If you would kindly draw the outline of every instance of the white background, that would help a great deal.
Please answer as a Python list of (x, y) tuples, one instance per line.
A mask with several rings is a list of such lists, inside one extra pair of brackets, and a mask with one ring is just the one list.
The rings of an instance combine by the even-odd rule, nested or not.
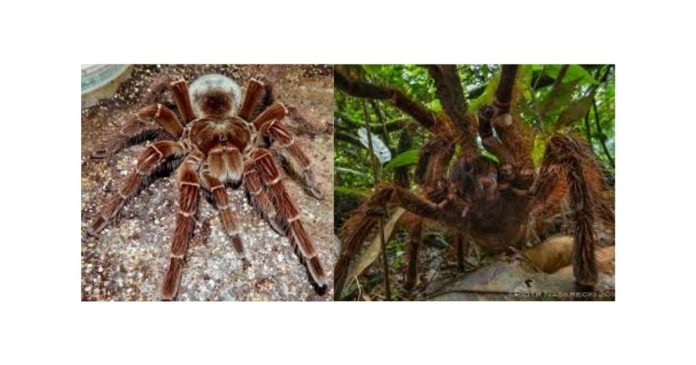
[[(559, 1), (365, 1), (249, 1), (242, 3), (204, 1), (168, 1), (158, 5), (143, 0), (75, 3), (34, 1), (4, 2), (0, 7), (2, 53), (0, 133), (3, 158), (2, 169), (0, 295), (0, 363), (122, 364), (141, 363), (297, 363), (470, 363), (489, 362), (566, 364), (624, 362), (694, 363), (694, 226), (694, 100), (696, 93), (694, 70), (694, 11), (675, 1), (583, 1), (561, 6)], [(616, 63), (617, 302), (613, 303), (84, 303), (80, 302), (80, 101), (79, 80), (81, 63)]]

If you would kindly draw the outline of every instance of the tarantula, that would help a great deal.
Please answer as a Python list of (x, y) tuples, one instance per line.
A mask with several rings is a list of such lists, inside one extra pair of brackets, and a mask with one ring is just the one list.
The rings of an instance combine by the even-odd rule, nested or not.
[[(574, 275), (580, 290), (588, 290), (597, 283), (597, 271), (594, 254), (595, 238), (594, 226), (597, 220), (610, 229), (614, 228), (613, 200), (604, 183), (599, 166), (587, 144), (569, 135), (555, 134), (550, 138), (538, 174), (533, 167), (531, 139), (525, 125), (518, 120), (514, 108), (513, 90), (518, 66), (504, 65), (493, 103), (480, 108), (477, 114), (468, 113), (461, 84), (455, 66), (432, 66), (427, 69), (435, 82), (437, 95), (443, 105), (443, 114), (436, 116), (397, 90), (361, 81), (349, 75), (350, 70), (335, 69), (335, 85), (351, 96), (384, 100), (410, 115), (434, 135), (422, 148), (415, 175), (422, 192), (417, 194), (398, 184), (384, 184), (354, 211), (341, 229), (342, 248), (335, 270), (335, 299), (340, 298), (350, 264), (362, 244), (390, 206), (399, 206), (420, 218), (413, 227), (407, 249), (407, 270), (405, 284), (407, 289), (413, 287), (416, 276), (416, 258), (421, 238), (422, 218), (433, 220), (445, 226), (453, 233), (461, 266), (463, 242), (471, 240), (490, 253), (498, 253), (523, 243), (537, 218), (544, 217), (568, 195), (575, 220), (573, 259)], [(483, 147), (496, 157), (497, 161), (480, 154), (477, 133)], [(457, 146), (460, 152), (455, 163), (449, 164), (456, 151)]]
[(117, 192), (105, 200), (96, 217), (88, 228), (90, 234), (97, 234), (114, 218), (127, 201), (158, 177), (167, 175), (176, 169), (176, 180), (178, 184), (178, 208), (171, 244), (170, 263), (163, 283), (162, 294), (164, 300), (173, 300), (177, 294), (189, 244), (194, 231), (199, 192), (202, 191), (219, 212), (223, 227), (235, 251), (245, 262), (243, 247), (235, 221), (234, 208), (228, 199), (227, 188), (243, 186), (250, 202), (275, 231), (288, 237), (302, 263), (308, 271), (310, 282), (318, 293), (323, 294), (326, 289), (325, 274), (312, 241), (304, 227), (297, 207), (284, 186), (275, 155), (300, 169), (306, 189), (316, 198), (321, 199), (322, 195), (316, 184), (309, 159), (295, 142), (293, 135), (283, 123), (284, 118), (302, 119), (295, 116), (296, 110), (274, 100), (272, 85), (264, 76), (258, 76), (248, 81), (243, 101), (237, 83), (222, 75), (210, 74), (196, 79), (189, 88), (185, 80), (166, 76), (155, 82), (150, 91), (156, 95), (168, 88), (174, 100), (178, 113), (162, 104), (146, 106), (130, 117), (117, 138), (105, 149), (94, 153), (97, 158), (113, 154), (126, 147), (150, 139), (156, 139), (142, 150), (134, 171), (124, 178)]

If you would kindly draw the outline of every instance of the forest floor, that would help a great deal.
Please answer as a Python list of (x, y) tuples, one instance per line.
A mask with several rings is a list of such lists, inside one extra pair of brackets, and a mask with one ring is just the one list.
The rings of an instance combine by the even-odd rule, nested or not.
[[(333, 73), (330, 66), (222, 65), (139, 65), (133, 67), (131, 75), (118, 89), (116, 94), (82, 111), (81, 189), (82, 193), (81, 252), (81, 300), (160, 300), (164, 273), (168, 265), (171, 237), (175, 217), (176, 185), (172, 176), (158, 179), (126, 204), (115, 221), (94, 237), (87, 234), (86, 228), (106, 194), (114, 193), (119, 181), (134, 167), (141, 146), (131, 147), (113, 156), (100, 160), (90, 159), (90, 152), (105, 145), (109, 135), (117, 134), (119, 117), (140, 108), (140, 95), (156, 76), (167, 73), (180, 75), (190, 81), (203, 74), (218, 73), (229, 76), (243, 87), (251, 77), (263, 72), (274, 84), (277, 98), (285, 103), (295, 105), (305, 118), (322, 127), (333, 121)], [(290, 194), (296, 201), (306, 228), (315, 243), (329, 282), (329, 291), (321, 296), (316, 294), (309, 282), (306, 270), (300, 263), (287, 238), (277, 235), (249, 206), (241, 189), (230, 191), (230, 198), (235, 207), (243, 244), (251, 266), (244, 269), (222, 228), (217, 212), (205, 199), (200, 199), (198, 225), (189, 251), (178, 296), (179, 300), (329, 300), (332, 296), (333, 267), (336, 259), (334, 242), (331, 234), (333, 225), (333, 135), (327, 132), (314, 135), (301, 135), (297, 141), (312, 160), (319, 187), (326, 198), (318, 200), (305, 193), (298, 183), (289, 178), (284, 180)]]
[[(488, 301), (513, 300), (615, 300), (614, 253), (614, 233), (601, 228), (595, 253), (601, 263), (598, 283), (593, 294), (579, 294), (575, 285), (570, 259), (572, 248), (572, 237), (568, 235), (572, 231), (566, 226), (555, 232), (549, 234), (547, 239), (532, 246), (541, 248), (546, 243), (559, 238), (565, 243), (562, 247), (544, 246), (545, 256), (551, 256), (560, 269), (547, 273), (532, 265), (525, 257), (525, 251), (510, 252), (489, 257), (472, 243), (465, 258), (463, 271), (458, 270), (456, 251), (441, 232), (434, 230), (426, 232), (419, 251), (417, 285), (410, 291), (405, 291), (404, 286), (406, 272), (405, 235), (397, 233), (387, 246), (392, 300)], [(360, 277), (358, 282), (353, 281), (343, 290), (347, 300), (385, 301), (384, 278), (381, 261), (377, 259)]]

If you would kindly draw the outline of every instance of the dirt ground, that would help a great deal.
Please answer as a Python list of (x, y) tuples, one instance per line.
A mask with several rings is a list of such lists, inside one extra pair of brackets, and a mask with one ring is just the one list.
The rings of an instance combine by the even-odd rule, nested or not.
[[(181, 75), (190, 82), (199, 76), (209, 73), (219, 73), (232, 77), (242, 88), (251, 77), (263, 72), (274, 84), (277, 98), (285, 103), (295, 105), (305, 118), (321, 128), (333, 122), (333, 72), (330, 66), (224, 65), (139, 65), (133, 67), (131, 75), (119, 88), (114, 96), (82, 111), (82, 158), (81, 185), (82, 191), (81, 296), (84, 301), (115, 300), (160, 300), (163, 277), (168, 265), (171, 237), (175, 217), (176, 185), (172, 176), (158, 179), (126, 204), (116, 219), (95, 237), (88, 235), (86, 230), (104, 197), (116, 191), (119, 181), (133, 168), (142, 146), (133, 146), (113, 156), (100, 160), (90, 159), (90, 153), (105, 144), (119, 129), (119, 116), (142, 107), (140, 96), (154, 78), (164, 73)], [(237, 206), (236, 215), (250, 267), (243, 269), (242, 262), (234, 253), (230, 241), (223, 231), (217, 211), (204, 198), (200, 199), (197, 228), (182, 277), (178, 300), (330, 300), (333, 295), (333, 268), (336, 258), (333, 237), (333, 138), (330, 130), (313, 135), (305, 134), (298, 136), (299, 144), (314, 162), (314, 169), (324, 200), (318, 200), (305, 193), (299, 184), (290, 178), (284, 180), (291, 196), (295, 198), (305, 225), (316, 246), (329, 281), (329, 290), (322, 296), (316, 294), (309, 282), (305, 268), (301, 265), (287, 238), (280, 236), (258, 217), (247, 202), (241, 189), (228, 191), (232, 202)]]

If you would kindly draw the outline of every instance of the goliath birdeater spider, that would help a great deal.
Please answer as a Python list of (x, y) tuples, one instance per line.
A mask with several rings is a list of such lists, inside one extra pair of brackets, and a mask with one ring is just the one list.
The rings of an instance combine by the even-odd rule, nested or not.
[[(549, 137), (542, 162), (537, 171), (532, 160), (532, 138), (521, 118), (514, 96), (518, 65), (503, 65), (492, 103), (475, 110), (469, 110), (455, 65), (428, 65), (427, 69), (434, 82), (443, 111), (436, 115), (397, 89), (364, 81), (350, 74), (350, 69), (335, 68), (335, 87), (353, 97), (383, 100), (409, 115), (432, 135), (421, 148), (415, 176), (421, 191), (411, 191), (409, 187), (391, 183), (383, 184), (352, 213), (341, 229), (342, 249), (335, 270), (334, 291), (335, 299), (341, 299), (342, 289), (347, 284), (349, 267), (366, 239), (388, 212), (389, 208), (401, 207), (420, 219), (410, 227), (411, 236), (407, 245), (407, 268), (405, 288), (411, 290), (416, 283), (418, 250), (422, 237), (422, 222), (426, 219), (444, 225), (453, 235), (458, 252), (459, 266), (463, 264), (465, 242), (471, 241), (491, 253), (500, 253), (525, 242), (537, 219), (545, 216), (568, 196), (574, 219), (573, 271), (580, 290), (592, 290), (598, 279), (595, 251), (597, 223), (613, 231), (614, 227), (613, 199), (603, 179), (602, 171), (587, 143), (572, 135), (556, 133)], [(496, 159), (483, 155), (481, 147)]]
[(202, 190), (219, 211), (223, 228), (229, 237), (236, 253), (243, 258), (244, 252), (234, 214), (235, 209), (228, 198), (227, 188), (243, 186), (251, 203), (274, 230), (288, 237), (308, 272), (311, 285), (322, 295), (326, 289), (325, 274), (314, 246), (302, 223), (299, 210), (283, 184), (280, 170), (276, 161), (276, 155), (297, 167), (307, 191), (318, 199), (322, 198), (311, 168), (311, 161), (298, 145), (283, 121), (296, 115), (296, 110), (274, 100), (271, 83), (263, 76), (252, 78), (247, 84), (243, 99), (236, 83), (225, 76), (212, 74), (200, 77), (192, 83), (190, 91), (186, 81), (180, 78), (162, 77), (149, 90), (159, 93), (168, 88), (175, 102), (177, 113), (161, 103), (147, 106), (130, 116), (117, 138), (111, 141), (106, 149), (98, 151), (93, 156), (99, 158), (109, 156), (128, 146), (155, 139), (143, 149), (136, 166), (121, 183), (116, 193), (106, 199), (87, 231), (96, 235), (115, 217), (124, 204), (157, 177), (167, 175), (176, 169), (176, 180), (178, 184), (178, 199), (175, 228), (172, 235), (170, 260), (162, 288), (163, 299), (170, 300), (176, 298), (190, 240), (194, 231), (199, 194)]

